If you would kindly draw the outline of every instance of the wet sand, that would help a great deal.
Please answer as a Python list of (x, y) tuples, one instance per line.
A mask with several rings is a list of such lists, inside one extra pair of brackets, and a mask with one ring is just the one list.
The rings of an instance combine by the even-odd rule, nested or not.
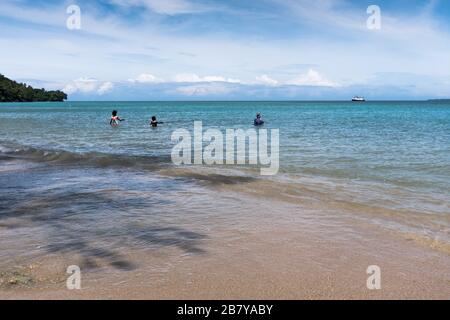
[[(100, 260), (89, 263), (81, 256), (76, 254), (49, 254), (24, 264), (20, 260), (15, 268), (25, 275), (25, 281), (14, 284), (4, 283), (0, 288), (0, 299), (450, 299), (450, 257), (447, 253), (431, 249), (426, 245), (363, 221), (356, 222), (344, 216), (330, 220), (328, 214), (317, 210), (291, 211), (293, 207), (284, 207), (284, 219), (278, 219), (279, 211), (269, 210), (259, 215), (259, 219), (244, 219), (236, 225), (214, 223), (194, 234), (203, 234), (196, 244), (198, 250), (184, 250), (176, 245), (146, 250), (131, 250), (121, 251), (122, 259), (128, 263), (124, 268), (117, 268), (111, 263)], [(79, 264), (82, 270), (82, 290), (67, 290), (65, 284), (66, 276), (65, 269), (72, 264)], [(368, 276), (365, 271), (369, 265), (378, 265), (381, 269), (381, 290), (367, 290), (366, 283)]]
[[(132, 170), (119, 173), (108, 169), (25, 165), (13, 162), (3, 174), (5, 185), (12, 186), (18, 181), (38, 182), (15, 186), (15, 198), (2, 196), (3, 214), (0, 223), (0, 299), (450, 299), (450, 255), (447, 238), (427, 238), (419, 233), (408, 233), (406, 228), (390, 228), (391, 223), (418, 226), (435, 221), (424, 219), (415, 211), (387, 208), (369, 199), (362, 203), (352, 198), (358, 195), (357, 190), (315, 179), (311, 183), (304, 177), (297, 183), (281, 183), (248, 175), (234, 176), (233, 171), (187, 170), (160, 170), (156, 175)], [(66, 289), (67, 266), (78, 265), (82, 273), (81, 291)], [(381, 267), (381, 290), (369, 290), (366, 285), (369, 275), (365, 272), (371, 264)], [(128, 183), (126, 190), (121, 186), (124, 180)]]

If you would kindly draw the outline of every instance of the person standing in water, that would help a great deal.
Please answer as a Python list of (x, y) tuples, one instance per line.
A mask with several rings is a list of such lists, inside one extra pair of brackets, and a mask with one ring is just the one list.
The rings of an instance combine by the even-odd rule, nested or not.
[(125, 121), (125, 119), (121, 119), (117, 114), (119, 113), (115, 110), (114, 111), (113, 109), (111, 118), (110, 123), (110, 125), (113, 126), (118, 126), (121, 121)]
[(256, 118), (254, 121), (254, 125), (256, 126), (260, 126), (264, 124), (264, 120), (262, 118), (260, 113), (257, 113)]
[(159, 123), (160, 124), (163, 124), (163, 122), (158, 122), (156, 116), (152, 116), (150, 123), (151, 126), (153, 127), (157, 127)]

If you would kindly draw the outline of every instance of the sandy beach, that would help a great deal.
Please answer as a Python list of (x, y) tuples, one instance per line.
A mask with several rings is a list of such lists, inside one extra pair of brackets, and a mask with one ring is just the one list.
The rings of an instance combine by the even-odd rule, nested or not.
[[(411, 102), (381, 102), (359, 105), (343, 102), (253, 102), (207, 103), (173, 102), (168, 105), (155, 102), (117, 102), (128, 120), (115, 128), (99, 120), (110, 111), (110, 103), (94, 103), (38, 104), (25, 110), (23, 105), (3, 108), (0, 120), (0, 160), (0, 299), (450, 299), (449, 181), (447, 107), (441, 103)], [(280, 128), (279, 171), (273, 176), (261, 175), (261, 165), (175, 165), (171, 158), (171, 134), (181, 126), (191, 131), (194, 123), (184, 118), (203, 119), (203, 129), (249, 128), (249, 124), (241, 114), (252, 116), (255, 108), (260, 108), (273, 119), (266, 129)], [(81, 272), (81, 290), (68, 290), (66, 286), (69, 266), (78, 266)], [(176, 121), (154, 128), (142, 124), (141, 119), (152, 112)], [(367, 285), (369, 268), (379, 268), (381, 290), (370, 290)], [(76, 127), (65, 121), (75, 109), (81, 123)], [(225, 127), (222, 119), (230, 119)], [(42, 121), (34, 120), (38, 113)]]
[[(94, 259), (86, 259), (86, 254), (75, 251), (71, 254), (47, 254), (36, 259), (18, 260), (16, 266), (2, 270), (0, 299), (450, 299), (450, 256), (444, 250), (435, 250), (426, 242), (393, 232), (363, 221), (355, 221), (322, 203), (319, 207), (308, 204), (295, 204), (241, 195), (240, 199), (256, 210), (239, 214), (239, 221), (221, 221), (219, 217), (206, 221), (196, 229), (183, 229), (183, 224), (171, 234), (180, 238), (181, 242), (167, 240), (168, 244), (152, 249), (137, 250), (133, 249), (119, 250), (114, 254), (98, 254)], [(82, 290), (67, 290), (65, 282), (68, 276), (65, 272), (68, 265), (79, 265), (82, 271)], [(381, 269), (381, 290), (369, 290), (366, 285), (367, 277), (366, 270), (369, 265), (378, 265)], [(224, 197), (236, 196), (227, 186), (219, 186), (214, 189)], [(164, 237), (160, 230), (153, 230), (154, 242), (159, 236)], [(334, 210), (335, 214), (330, 220), (329, 212)], [(270, 208), (262, 213), (258, 208)]]

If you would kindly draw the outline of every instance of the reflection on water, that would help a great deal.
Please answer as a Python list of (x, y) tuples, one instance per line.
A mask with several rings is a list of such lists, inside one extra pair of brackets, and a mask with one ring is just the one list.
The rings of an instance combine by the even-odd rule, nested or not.
[(172, 220), (173, 216), (184, 209), (178, 202), (183, 191), (187, 187), (166, 179), (160, 179), (147, 175), (143, 180), (140, 173), (127, 171), (69, 168), (51, 168), (43, 166), (20, 172), (3, 173), (0, 179), (0, 209), (1, 247), (2, 263), (22, 255), (42, 254), (44, 252), (78, 253), (85, 257), (87, 266), (93, 264), (93, 259), (100, 259), (120, 269), (132, 269), (133, 265), (121, 255), (120, 250), (127, 247), (155, 248), (170, 246), (192, 254), (202, 254), (201, 242), (207, 238), (204, 234), (176, 226), (180, 221)]

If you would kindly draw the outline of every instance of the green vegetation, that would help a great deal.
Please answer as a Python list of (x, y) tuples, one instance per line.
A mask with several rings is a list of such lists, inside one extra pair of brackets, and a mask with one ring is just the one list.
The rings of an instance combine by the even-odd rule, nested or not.
[(0, 74), (0, 102), (36, 102), (59, 101), (63, 101), (67, 99), (67, 94), (61, 91), (47, 91), (43, 89), (35, 89), (28, 85), (11, 80)]

